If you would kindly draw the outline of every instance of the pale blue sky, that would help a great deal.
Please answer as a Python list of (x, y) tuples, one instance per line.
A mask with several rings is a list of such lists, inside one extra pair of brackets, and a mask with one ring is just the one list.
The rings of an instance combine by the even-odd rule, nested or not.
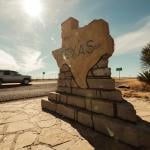
[(141, 69), (140, 64), (140, 52), (143, 46), (150, 41), (150, 0), (80, 0), (13, 0), (0, 0), (0, 69), (13, 69), (23, 73), (31, 74), (37, 77), (41, 76), (41, 72), (46, 72), (47, 76), (54, 76), (58, 72), (58, 68), (56, 62), (52, 56), (51, 51), (55, 49), (60, 48), (61, 44), (61, 33), (60, 26), (63, 21), (72, 16), (79, 20), (80, 26), (84, 26), (90, 22), (94, 19), (98, 19), (102, 18), (108, 22), (109, 22), (110, 32), (115, 41), (115, 50), (114, 54), (110, 60), (109, 65), (112, 69), (112, 76), (117, 76), (118, 74), (115, 70), (116, 67), (123, 67), (122, 76), (136, 76)]

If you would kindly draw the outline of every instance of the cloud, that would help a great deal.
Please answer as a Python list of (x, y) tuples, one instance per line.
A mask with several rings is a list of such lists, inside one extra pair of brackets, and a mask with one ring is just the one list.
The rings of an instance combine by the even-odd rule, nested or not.
[(45, 67), (44, 59), (41, 56), (41, 52), (37, 50), (27, 47), (19, 47), (20, 49), (18, 53), (14, 57), (13, 55), (9, 53), (4, 50), (0, 50), (0, 69), (6, 69), (15, 70), (23, 72), (30, 72), (38, 70)]
[(38, 50), (32, 49), (34, 48), (24, 47), (18, 47), (20, 50), (18, 58), (20, 58), (21, 62), (20, 60), (20, 66), (21, 70), (26, 71), (24, 72), (29, 72), (38, 70), (42, 68), (44, 68), (45, 65), (44, 60), (41, 56), (41, 52)]
[(0, 49), (0, 69), (12, 69), (13, 67), (14, 70), (18, 70), (19, 68), (19, 67), (14, 57), (8, 53), (3, 50)]
[[(140, 27), (135, 30), (131, 32), (129, 32), (116, 38), (115, 41), (115, 53), (116, 55), (121, 54), (128, 53), (134, 51), (141, 50), (149, 41), (150, 43), (150, 21), (147, 19), (143, 19), (143, 23), (142, 27)], [(141, 24), (142, 21), (140, 19), (139, 24), (138, 22), (135, 26), (136, 29), (136, 25)], [(147, 18), (149, 18), (148, 16)]]

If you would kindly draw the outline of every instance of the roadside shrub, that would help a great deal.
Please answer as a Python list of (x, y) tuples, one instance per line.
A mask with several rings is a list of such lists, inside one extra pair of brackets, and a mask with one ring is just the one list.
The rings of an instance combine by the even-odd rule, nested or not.
[(150, 70), (146, 70), (148, 71), (144, 71), (144, 72), (139, 74), (137, 78), (138, 78), (139, 81), (144, 82), (150, 85)]

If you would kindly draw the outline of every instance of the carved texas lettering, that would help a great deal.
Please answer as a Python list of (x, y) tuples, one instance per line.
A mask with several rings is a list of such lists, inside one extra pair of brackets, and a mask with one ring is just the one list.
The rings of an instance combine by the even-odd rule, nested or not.
[(96, 43), (92, 40), (89, 40), (85, 43), (87, 44), (82, 44), (78, 47), (80, 48), (78, 50), (76, 45), (74, 48), (62, 49), (61, 51), (64, 57), (64, 59), (68, 59), (73, 58), (73, 59), (81, 55), (87, 55), (87, 56), (92, 53), (93, 53), (93, 51), (100, 47), (100, 44), (94, 44)]

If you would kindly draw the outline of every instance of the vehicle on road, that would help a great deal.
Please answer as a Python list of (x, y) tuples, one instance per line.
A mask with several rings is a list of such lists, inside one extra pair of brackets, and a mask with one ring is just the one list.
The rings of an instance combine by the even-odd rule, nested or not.
[(0, 70), (0, 85), (4, 83), (20, 83), (24, 85), (28, 85), (31, 81), (31, 76), (26, 75), (22, 75), (15, 71), (9, 70)]

